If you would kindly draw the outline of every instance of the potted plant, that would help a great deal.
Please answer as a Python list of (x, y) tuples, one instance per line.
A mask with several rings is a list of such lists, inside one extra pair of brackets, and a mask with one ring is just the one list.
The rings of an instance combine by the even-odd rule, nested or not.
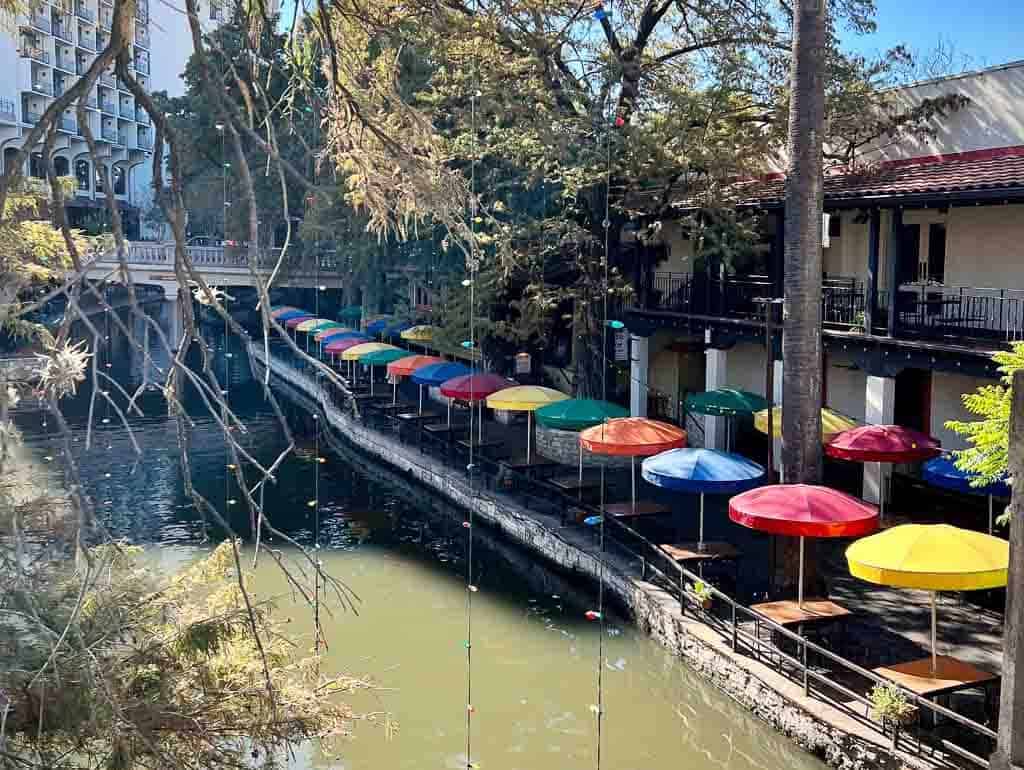
[(894, 684), (876, 684), (869, 696), (871, 705), (870, 714), (872, 718), (887, 726), (897, 729), (914, 721), (917, 711), (904, 691)]
[(864, 311), (858, 311), (854, 316), (854, 322), (851, 331), (855, 333), (866, 333), (866, 317)]
[(713, 601), (713, 595), (711, 586), (703, 581), (697, 580), (689, 585), (688, 590), (696, 604), (706, 611), (710, 609)]

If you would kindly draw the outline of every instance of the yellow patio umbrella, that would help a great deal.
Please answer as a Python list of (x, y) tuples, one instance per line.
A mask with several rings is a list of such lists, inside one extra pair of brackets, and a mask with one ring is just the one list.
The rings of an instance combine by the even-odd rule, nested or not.
[[(855, 421), (830, 409), (822, 408), (822, 435), (823, 441), (828, 441), (832, 436), (859, 426)], [(754, 414), (754, 423), (757, 430), (764, 434), (768, 434), (768, 410), (764, 409)], [(782, 435), (782, 408), (777, 406), (773, 408), (773, 436), (779, 439)]]
[(320, 318), (313, 318), (305, 321), (296, 326), (296, 330), (302, 332), (308, 332), (325, 323), (330, 323), (332, 319)]
[(856, 541), (845, 551), (851, 575), (872, 583), (931, 591), (931, 661), (933, 675), (937, 666), (936, 638), (937, 616), (936, 604), (937, 592), (945, 590), (959, 591), (988, 589), (1005, 586), (1007, 582), (1009, 555), (1009, 541), (989, 535), (944, 524), (926, 525), (908, 523)]
[(426, 352), (427, 348), (426, 343), (432, 342), (435, 327), (431, 325), (416, 325), (404, 330), (400, 334), (401, 338), (410, 342), (419, 343)]
[(524, 385), (506, 388), (496, 392), (487, 397), (486, 401), (488, 408), (509, 411), (525, 411), (527, 415), (527, 463), (530, 463), (532, 443), (532, 413), (537, 409), (546, 405), (570, 398), (560, 391), (541, 386)]
[(396, 346), (384, 343), (376, 342), (369, 342), (353, 346), (343, 351), (341, 355), (342, 360), (350, 362), (350, 378), (355, 380), (355, 369), (354, 362), (358, 361), (361, 356), (366, 354), (383, 350), (396, 349)]

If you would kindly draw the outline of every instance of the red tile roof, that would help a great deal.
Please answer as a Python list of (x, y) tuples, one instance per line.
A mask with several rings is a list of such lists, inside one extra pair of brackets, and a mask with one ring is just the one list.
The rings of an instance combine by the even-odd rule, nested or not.
[[(825, 199), (834, 202), (850, 199), (895, 198), (910, 196), (1018, 188), (1024, 191), (1024, 146), (1019, 146), (950, 155), (886, 162), (869, 169), (852, 173), (829, 175), (825, 181)], [(784, 197), (785, 179), (777, 178), (772, 180), (744, 183), (737, 196), (739, 204), (763, 204), (781, 201)]]

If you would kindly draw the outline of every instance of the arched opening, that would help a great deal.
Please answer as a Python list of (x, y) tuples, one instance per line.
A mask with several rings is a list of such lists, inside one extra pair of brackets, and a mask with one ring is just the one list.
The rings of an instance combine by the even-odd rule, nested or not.
[(76, 162), (75, 167), (75, 174), (78, 190), (84, 192), (89, 192), (90, 188), (90, 165), (89, 161), (83, 159)]
[(42, 155), (38, 153), (32, 153), (30, 157), (30, 176), (35, 178), (42, 179), (46, 178), (46, 172), (42, 157)]
[(69, 161), (66, 157), (58, 156), (54, 158), (53, 164), (56, 176), (61, 177), (69, 175), (70, 165)]
[[(8, 147), (4, 149), (3, 156), (3, 166), (5, 172), (13, 166), (14, 166), (18, 150), (14, 147)], [(20, 174), (22, 170), (18, 168), (16, 173)]]
[(112, 170), (112, 182), (115, 195), (126, 195), (126, 177), (124, 170), (121, 166), (115, 166)]

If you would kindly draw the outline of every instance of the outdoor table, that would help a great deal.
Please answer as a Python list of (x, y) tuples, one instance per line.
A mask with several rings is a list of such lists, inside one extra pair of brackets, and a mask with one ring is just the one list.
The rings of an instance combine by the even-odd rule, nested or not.
[(402, 402), (398, 403), (381, 403), (377, 402), (372, 404), (371, 408), (376, 411), (386, 414), (391, 413), (398, 413), (415, 409), (417, 405), (410, 403), (406, 403)]
[(430, 436), (444, 443), (446, 447), (451, 445), (455, 435), (465, 432), (469, 427), (465, 424), (432, 423), (423, 425), (422, 430)]
[[(629, 502), (621, 503), (616, 503), (605, 505), (604, 510), (607, 514), (617, 518), (634, 518), (663, 515), (671, 513), (672, 507), (652, 501), (638, 501), (634, 504)], [(718, 545), (729, 545), (722, 543)]]
[(388, 394), (371, 394), (368, 392), (356, 392), (351, 397), (353, 401), (360, 402), (367, 402), (380, 401), (388, 398)]
[(932, 671), (932, 657), (927, 657), (892, 665), (874, 668), (873, 672), (884, 678), (896, 683), (925, 699), (935, 700), (961, 690), (980, 688), (985, 692), (984, 705), (986, 719), (992, 710), (993, 694), (998, 691), (1000, 676), (953, 657), (944, 655), (937, 655), (935, 672)]
[(685, 566), (690, 563), (701, 563), (709, 561), (724, 561), (728, 560), (735, 561), (740, 555), (739, 550), (730, 543), (718, 541), (705, 541), (702, 549), (698, 542), (691, 542), (675, 544), (659, 544), (659, 548), (666, 552), (673, 560)]
[[(798, 635), (803, 636), (806, 627), (819, 628), (844, 623), (852, 616), (852, 612), (836, 603), (824, 598), (815, 599), (804, 599), (803, 605), (794, 600), (784, 600), (758, 604), (749, 606), (752, 611), (786, 629), (794, 629)], [(844, 639), (840, 638), (840, 648)], [(774, 642), (775, 633), (771, 634)]]
[(501, 461), (501, 465), (513, 471), (529, 474), (535, 471), (549, 470), (557, 467), (561, 464), (535, 455), (529, 458), (522, 456), (506, 459)]
[(581, 479), (576, 475), (568, 475), (555, 477), (547, 480), (547, 483), (557, 488), (559, 491), (567, 493), (584, 493), (600, 488), (601, 484), (600, 480), (587, 478)]
[(487, 454), (489, 450), (501, 448), (505, 446), (506, 442), (499, 439), (472, 440), (466, 439), (461, 439), (456, 442), (457, 446), (464, 450), (469, 451), (471, 447), (474, 452), (479, 452)]

